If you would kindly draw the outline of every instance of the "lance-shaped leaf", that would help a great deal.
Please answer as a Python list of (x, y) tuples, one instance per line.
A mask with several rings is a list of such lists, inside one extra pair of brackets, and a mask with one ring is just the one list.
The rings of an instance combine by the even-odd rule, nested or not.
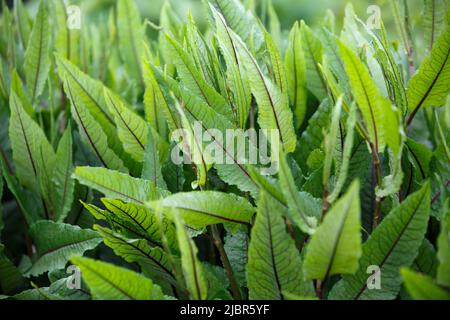
[[(400, 266), (410, 266), (416, 257), (426, 232), (430, 209), (430, 186), (427, 182), (422, 189), (408, 197), (402, 204), (389, 213), (379, 226), (375, 230), (363, 246), (363, 253), (358, 271), (353, 275), (345, 275), (342, 280), (335, 285), (330, 294), (330, 299), (395, 299), (400, 289), (402, 281), (400, 271)], [(377, 290), (368, 290), (367, 281), (371, 274), (366, 272), (369, 266), (376, 266), (380, 267), (381, 289)]]
[(263, 73), (254, 57), (247, 48), (245, 44), (236, 35), (232, 35), (236, 46), (244, 66), (246, 70), (252, 92), (258, 104), (258, 122), (262, 129), (272, 130), (278, 130), (281, 142), (284, 148), (285, 152), (289, 153), (294, 151), (296, 147), (296, 137), (293, 122), (293, 115), (289, 107), (289, 102), (286, 95), (269, 79)]
[(159, 218), (154, 211), (152, 211), (146, 207), (132, 203), (125, 203), (119, 200), (107, 199), (102, 199), (102, 202), (107, 210), (106, 211), (106, 220), (110, 221), (114, 225), (119, 229), (127, 231), (134, 237), (138, 236), (145, 239), (154, 246), (163, 247), (163, 232), (168, 244), (171, 248), (176, 250), (176, 241), (175, 228), (172, 222), (163, 218), (161, 222)]
[(14, 4), (16, 23), (22, 44), (23, 47), (26, 48), (29, 42), (29, 40), (32, 28), (32, 22), (30, 18), (27, 10), (25, 6), (24, 5), (22, 0), (14, 0)]
[[(344, 143), (343, 149), (338, 157), (337, 164), (340, 164), (340, 166), (337, 170), (338, 176), (332, 192), (328, 197), (328, 201), (332, 203), (337, 199), (347, 179), (350, 163), (354, 154), (353, 152), (354, 138), (354, 132), (356, 121), (356, 106), (352, 105), (347, 121), (347, 124), (345, 141), (343, 141), (343, 137), (341, 135), (341, 143)], [(342, 144), (337, 144), (336, 146), (337, 150), (342, 149)], [(342, 135), (342, 133), (338, 134)]]
[(141, 22), (140, 14), (134, 0), (119, 0), (117, 3), (117, 26), (120, 52), (126, 68), (136, 81), (141, 82), (143, 79), (141, 66), (140, 62), (143, 49), (143, 43), (145, 38), (144, 27)]
[(450, 88), (450, 25), (447, 25), (446, 31), (442, 34), (436, 42), (429, 56), (423, 62), (419, 70), (411, 79), (408, 83), (408, 89), (407, 93), (409, 105), (409, 109), (412, 113), (412, 116), (422, 108), (427, 107), (441, 107), (445, 104)]
[(50, 34), (48, 16), (45, 7), (44, 1), (41, 1), (39, 7), (35, 22), (31, 33), (24, 59), (24, 67), (27, 85), (32, 104), (34, 104), (36, 100), (40, 95), (44, 89), (50, 66)]
[(230, 28), (236, 32), (248, 45), (252, 45), (252, 51), (257, 53), (264, 42), (264, 36), (259, 24), (258, 24), (257, 20), (250, 10), (246, 10), (243, 4), (238, 0), (214, 0), (210, 2), (220, 14), (221, 13)]
[(98, 119), (93, 116), (83, 105), (79, 104), (79, 101), (73, 89), (72, 84), (65, 77), (65, 86), (68, 97), (70, 99), (72, 107), (72, 114), (79, 128), (80, 133), (86, 143), (91, 149), (101, 164), (106, 168), (127, 172), (128, 170), (124, 167), (123, 162), (112, 149), (109, 148), (107, 136), (98, 122)]
[(288, 85), (288, 90), (291, 104), (293, 107), (296, 118), (296, 127), (299, 128), (303, 122), (307, 109), (307, 95), (306, 72), (306, 67), (305, 58), (302, 50), (300, 29), (297, 21), (290, 32), (288, 46), (285, 56), (285, 66)]
[(121, 235), (107, 228), (105, 228), (95, 225), (94, 228), (101, 236), (105, 244), (113, 250), (115, 254), (123, 258), (128, 262), (135, 262), (139, 264), (145, 274), (162, 278), (173, 283), (177, 282), (170, 268), (170, 265), (164, 251), (160, 248), (151, 248), (145, 239), (128, 239)]
[[(124, 103), (121, 98), (109, 90), (105, 89), (105, 99), (110, 111), (114, 118), (117, 128), (120, 141), (122, 141), (125, 151), (129, 153), (136, 161), (142, 162), (144, 158), (145, 145), (147, 144), (148, 130), (151, 130), (145, 120), (135, 113), (127, 106)], [(152, 133), (155, 140), (156, 148), (158, 149), (161, 156), (160, 161), (164, 161), (167, 154), (168, 144), (158, 135), (156, 131), (152, 130)]]
[(228, 118), (232, 118), (232, 109), (224, 98), (210, 85), (206, 81), (202, 76), (192, 59), (176, 40), (167, 35), (166, 36), (168, 45), (171, 50), (171, 57), (177, 69), (179, 76), (183, 84), (197, 96), (218, 112)]
[(71, 176), (73, 172), (72, 155), (73, 154), (72, 147), (72, 137), (71, 126), (69, 125), (62, 137), (59, 143), (55, 158), (55, 162), (53, 174), (53, 179), (54, 187), (53, 194), (54, 198), (55, 216), (56, 221), (61, 222), (65, 219), (72, 206), (74, 189), (75, 183)]
[(160, 153), (158, 148), (157, 148), (152, 128), (149, 128), (147, 141), (145, 149), (144, 158), (142, 177), (144, 179), (152, 181), (157, 187), (163, 189), (167, 189), (167, 186), (162, 174), (161, 167), (161, 162), (159, 158)]
[[(166, 121), (170, 133), (181, 127), (175, 108), (172, 106), (173, 102), (168, 93), (164, 92), (161, 85), (156, 78), (154, 72), (153, 68), (148, 61), (144, 61), (143, 66), (144, 78), (147, 88), (144, 97), (144, 101), (147, 121), (154, 124), (155, 127), (159, 126), (160, 120), (159, 114), (162, 113)], [(159, 128), (154, 128), (157, 132), (161, 134)]]
[[(59, 54), (68, 60), (76, 64), (79, 62), (81, 53), (80, 46), (80, 30), (76, 28), (69, 28), (69, 13), (74, 13), (74, 11), (70, 11), (64, 0), (52, 0), (52, 6), (54, 17), (53, 17), (56, 24), (55, 29), (56, 33), (54, 41), (55, 48), (58, 53)], [(71, 10), (75, 10), (72, 6)], [(73, 17), (77, 16), (74, 14)]]
[(424, 0), (424, 8), (423, 23), (425, 30), (425, 41), (429, 46), (429, 50), (431, 50), (435, 42), (440, 35), (443, 30), (445, 19), (446, 14), (448, 9), (448, 2), (445, 0)]
[(361, 61), (355, 53), (342, 43), (339, 44), (341, 54), (349, 80), (351, 89), (354, 97), (363, 117), (371, 142), (374, 146), (376, 151), (381, 152), (383, 151), (387, 143), (396, 156), (399, 154), (401, 147), (401, 127), (398, 112), (392, 105), (383, 95), (371, 76), (368, 69)]
[(304, 21), (301, 21), (300, 31), (301, 35), (301, 46), (303, 55), (305, 59), (306, 71), (306, 76), (308, 80), (306, 83), (307, 87), (320, 101), (326, 97), (327, 93), (327, 89), (325, 81), (319, 68), (319, 63), (320, 65), (322, 61), (323, 51), (323, 47), (320, 41), (316, 36), (312, 30), (306, 25)]
[(359, 182), (354, 181), (344, 196), (334, 204), (325, 217), (322, 223), (312, 237), (307, 247), (304, 265), (305, 277), (308, 279), (318, 279), (323, 280), (334, 274), (353, 273), (358, 269), (358, 261), (361, 255), (361, 213), (359, 195)]
[(401, 274), (406, 288), (411, 297), (416, 300), (450, 300), (450, 293), (444, 288), (440, 287), (434, 282), (432, 278), (423, 274), (415, 272), (407, 268), (403, 267), (401, 270)]
[[(226, 129), (234, 128), (233, 124), (202, 101), (194, 96), (190, 91), (182, 88), (174, 80), (169, 77), (164, 77), (161, 71), (156, 68), (153, 68), (155, 75), (160, 83), (165, 84), (173, 91), (177, 98), (185, 103), (185, 107), (180, 114), (184, 114), (202, 127), (201, 129), (208, 132), (213, 129), (220, 130), (225, 137)], [(226, 144), (218, 139), (212, 134), (208, 134), (213, 143), (210, 144), (223, 151), (226, 164), (215, 164), (219, 177), (229, 184), (237, 186), (241, 191), (251, 192), (253, 196), (257, 194), (257, 184), (252, 180), (248, 171), (242, 163), (242, 160), (238, 159), (239, 152), (244, 151), (236, 148), (231, 148), (237, 136), (234, 136), (232, 141), (227, 140)], [(249, 149), (255, 147), (251, 141), (247, 144)], [(183, 133), (189, 138), (189, 126), (185, 126), (188, 131)], [(257, 150), (252, 150), (250, 154), (257, 154)], [(201, 159), (199, 154), (196, 159)], [(187, 121), (182, 117), (184, 123)], [(242, 143), (237, 146), (240, 147)]]
[(232, 39), (230, 30), (224, 18), (215, 8), (211, 3), (210, 7), (216, 23), (216, 28), (217, 36), (221, 50), (227, 65), (227, 76), (237, 110), (239, 125), (242, 129), (246, 126), (247, 118), (249, 113), (251, 101), (251, 93), (246, 75), (242, 70), (241, 63), (238, 56), (237, 51)]
[(75, 170), (74, 177), (81, 183), (98, 191), (103, 193), (106, 197), (121, 200), (128, 202), (133, 202), (139, 204), (143, 204), (147, 201), (157, 199), (161, 195), (167, 194), (167, 191), (161, 191), (150, 181), (132, 177), (126, 174), (116, 171), (109, 170), (104, 168), (86, 167), (77, 167)]
[(77, 226), (60, 223), (56, 223), (51, 221), (38, 221), (30, 227), (30, 235), (33, 241), (36, 246), (37, 252), (30, 269), (26, 271), (26, 276), (36, 276), (45, 272), (63, 268), (69, 259), (75, 256), (82, 255), (85, 251), (93, 249), (101, 242), (101, 238), (96, 231), (86, 229), (84, 230)]
[(447, 215), (441, 222), (441, 230), (440, 234), (438, 238), (438, 255), (439, 265), (437, 271), (437, 282), (441, 285), (445, 286), (450, 287), (450, 215), (448, 212)]
[[(178, 101), (176, 105), (179, 114), (180, 114), (183, 130), (179, 131), (179, 135), (178, 139), (182, 138), (181, 147), (184, 156), (195, 164), (197, 177), (196, 181), (192, 182), (193, 189), (204, 186), (207, 181), (208, 172), (213, 162), (209, 155), (204, 150), (202, 138), (194, 129), (191, 123), (187, 117), (184, 110)], [(197, 121), (195, 125), (199, 124)]]
[(248, 254), (247, 279), (250, 299), (279, 300), (285, 298), (282, 292), (290, 292), (300, 295), (305, 294), (309, 290), (308, 286), (303, 280), (303, 275), (301, 269), (302, 262), (298, 251), (293, 240), (287, 234), (284, 222), (278, 206), (263, 192), (261, 192), (255, 224), (252, 229), (251, 238)]
[(111, 264), (81, 257), (76, 257), (71, 259), (72, 263), (79, 267), (81, 271), (84, 280), (88, 286), (94, 299), (101, 300), (163, 300), (164, 296), (160, 287), (156, 285), (148, 278), (127, 269), (115, 266)]
[(179, 217), (174, 217), (177, 231), (177, 238), (181, 255), (181, 259), (182, 269), (187, 289), (188, 289), (192, 299), (197, 300), (205, 300), (207, 297), (207, 286), (203, 272), (203, 268), (197, 257), (198, 250), (193, 240), (189, 236), (185, 229), (185, 227), (181, 222)]
[[(60, 77), (65, 82), (64, 87), (67, 97), (72, 97), (71, 102), (77, 106), (77, 109), (84, 108), (86, 113), (88, 112), (96, 121), (106, 136), (106, 140), (110, 149), (112, 149), (117, 156), (121, 157), (125, 162), (127, 154), (124, 151), (120, 140), (118, 137), (113, 116), (111, 114), (105, 100), (104, 90), (105, 88), (101, 82), (92, 78), (80, 70), (76, 65), (59, 55), (57, 55), (56, 60)], [(98, 130), (94, 130), (94, 137)]]
[(286, 199), (289, 211), (289, 216), (304, 233), (313, 234), (318, 224), (317, 217), (311, 209), (316, 203), (315, 199), (305, 193), (299, 193), (295, 184), (293, 176), (285, 155), (281, 153), (280, 158), (280, 167), (279, 176), (281, 189)]
[(185, 223), (192, 228), (201, 229), (207, 226), (220, 223), (233, 224), (248, 225), (251, 218), (255, 210), (246, 199), (237, 196), (233, 194), (229, 194), (215, 191), (203, 191), (201, 192), (194, 192), (178, 193), (167, 197), (149, 205), (154, 208), (159, 208), (166, 213), (172, 213), (182, 218)]
[(40, 194), (43, 186), (41, 182), (48, 186), (48, 181), (40, 181), (44, 176), (44, 162), (43, 154), (51, 160), (54, 156), (53, 150), (44, 133), (37, 123), (33, 121), (24, 109), (20, 100), (12, 90), (10, 100), (10, 105), (11, 115), (9, 123), (9, 133), (13, 155), (13, 160), (15, 165), (17, 178), (22, 185), (28, 188), (37, 194)]

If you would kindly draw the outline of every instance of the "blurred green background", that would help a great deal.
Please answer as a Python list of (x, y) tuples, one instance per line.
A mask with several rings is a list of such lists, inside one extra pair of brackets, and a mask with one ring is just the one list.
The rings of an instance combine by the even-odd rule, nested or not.
[[(342, 22), (342, 18), (344, 14), (344, 9), (348, 2), (352, 3), (358, 16), (364, 20), (369, 17), (367, 10), (370, 5), (380, 5), (382, 17), (386, 25), (392, 24), (392, 16), (391, 7), (389, 2), (393, 0), (271, 0), (280, 18), (280, 22), (283, 29), (289, 29), (296, 20), (305, 20), (308, 24), (313, 25), (321, 22), (327, 11), (329, 9), (335, 13), (337, 22)], [(173, 7), (184, 17), (189, 8), (200, 25), (206, 23), (205, 19), (204, 8), (202, 5), (202, 0), (170, 0)], [(156, 23), (158, 22), (160, 9), (164, 2), (169, 0), (135, 0), (142, 12), (142, 16), (147, 18)], [(77, 0), (90, 12), (99, 12), (105, 7), (114, 5), (115, 0)], [(424, 0), (407, 0), (410, 10), (413, 19), (420, 17)], [(255, 4), (260, 6), (262, 2), (267, 0), (254, 0)]]
[[(328, 9), (335, 13), (338, 28), (342, 23), (342, 18), (344, 14), (344, 9), (348, 2), (353, 4), (356, 13), (364, 22), (369, 16), (367, 10), (370, 5), (378, 5), (381, 9), (382, 18), (389, 30), (393, 23), (391, 5), (388, 3), (395, 0), (271, 0), (279, 17), (281, 25), (284, 30), (289, 29), (295, 21), (303, 19), (310, 25), (314, 26), (321, 22)], [(135, 0), (141, 11), (142, 17), (146, 18), (158, 24), (160, 9), (165, 1), (171, 2), (173, 8), (177, 10), (183, 18), (187, 11), (190, 9), (200, 26), (205, 26), (206, 22), (206, 15), (202, 4), (203, 0)], [(88, 18), (93, 20), (108, 13), (106, 9), (114, 7), (116, 0), (67, 0), (71, 4), (81, 4), (84, 13), (88, 13)], [(405, 0), (408, 4), (413, 21), (420, 21), (424, 0)], [(263, 3), (269, 0), (252, 0), (258, 8)], [(28, 1), (31, 7), (37, 7), (38, 0)], [(250, 0), (240, 0), (244, 2)]]

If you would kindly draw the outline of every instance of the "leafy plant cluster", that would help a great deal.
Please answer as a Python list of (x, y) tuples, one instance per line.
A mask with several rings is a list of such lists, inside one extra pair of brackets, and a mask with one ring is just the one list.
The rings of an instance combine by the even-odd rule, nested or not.
[[(290, 32), (280, 30), (280, 21), (269, 0), (263, 16), (254, 1), (218, 0), (203, 3), (210, 26), (201, 31), (190, 13), (184, 20), (166, 2), (161, 11), (159, 25), (142, 19), (133, 0), (120, 0), (95, 23), (82, 19), (81, 29), (71, 28), (66, 4), (63, 0), (41, 1), (35, 16), (18, 0), (12, 10), (3, 4), (0, 22), (0, 71), (1, 171), (0, 188), (3, 192), (0, 255), (0, 293), (2, 299), (412, 299), (450, 299), (449, 131), (450, 117), (450, 18), (447, 0), (425, 0), (420, 37), (414, 37), (406, 1), (391, 0), (399, 41), (391, 40), (382, 22), (379, 29), (371, 29), (347, 6), (342, 30), (338, 30), (333, 13), (328, 11), (319, 28), (311, 28), (304, 22), (295, 23)], [(260, 165), (242, 165), (231, 153), (231, 164), (208, 164), (206, 147), (193, 136), (193, 123), (200, 120), (204, 130), (250, 129), (276, 129), (280, 134), (280, 153), (270, 155), (279, 162), (277, 175), (263, 176)], [(187, 131), (189, 152), (206, 161), (179, 165), (171, 161), (172, 133), (181, 128)], [(67, 273), (67, 266), (79, 267), (84, 283), (77, 287), (76, 273)], [(210, 142), (220, 149), (226, 147), (214, 138)], [(149, 37), (150, 31), (159, 33), (157, 39)]]

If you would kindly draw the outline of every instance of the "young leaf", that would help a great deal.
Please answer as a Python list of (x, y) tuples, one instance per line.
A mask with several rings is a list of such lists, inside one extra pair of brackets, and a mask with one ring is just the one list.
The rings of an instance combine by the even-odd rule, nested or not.
[(24, 67), (28, 91), (31, 98), (31, 103), (34, 104), (39, 97), (43, 90), (46, 82), (50, 66), (50, 36), (49, 23), (44, 1), (40, 1), (39, 7), (34, 25), (30, 37), (24, 59)]
[(323, 280), (334, 274), (353, 273), (358, 269), (358, 262), (361, 255), (361, 215), (359, 195), (359, 182), (353, 182), (346, 194), (341, 199), (336, 202), (324, 218), (323, 222), (317, 229), (307, 247), (304, 265), (305, 278), (309, 279), (318, 279)]
[(206, 81), (202, 76), (192, 59), (179, 43), (168, 35), (166, 35), (168, 45), (172, 52), (171, 56), (175, 65), (176, 65), (179, 76), (183, 84), (198, 97), (208, 104), (212, 108), (229, 119), (232, 119), (232, 110), (225, 99), (210, 85)]
[(119, 0), (117, 3), (117, 26), (120, 52), (123, 60), (128, 71), (133, 78), (140, 83), (143, 79), (141, 65), (140, 63), (143, 50), (143, 42), (145, 38), (144, 27), (141, 22), (140, 14), (134, 0)]
[(297, 129), (303, 124), (307, 109), (307, 100), (306, 67), (305, 58), (302, 50), (300, 28), (297, 21), (290, 32), (288, 46), (285, 56), (285, 66), (287, 78), (289, 95), (291, 104), (293, 107), (296, 118), (296, 127)]
[(323, 47), (320, 41), (309, 27), (302, 20), (300, 29), (301, 37), (301, 43), (302, 53), (305, 59), (307, 83), (306, 83), (308, 88), (316, 97), (321, 102), (327, 95), (327, 88), (321, 72), (318, 65), (322, 63)]
[(87, 284), (94, 298), (98, 300), (163, 300), (164, 298), (161, 288), (154, 284), (150, 279), (127, 269), (115, 266), (109, 263), (102, 262), (80, 257), (76, 257), (71, 259), (74, 264), (80, 268), (84, 280)]
[(72, 137), (71, 126), (69, 125), (62, 137), (59, 143), (55, 158), (54, 177), (53, 176), (54, 188), (53, 193), (55, 200), (54, 199), (55, 207), (55, 221), (61, 222), (65, 219), (71, 208), (73, 201), (73, 196), (75, 185), (74, 181), (71, 176), (73, 172), (72, 156)]
[[(430, 198), (430, 186), (427, 182), (420, 190), (407, 198), (404, 202), (389, 213), (363, 246), (363, 254), (360, 260), (359, 270), (353, 275), (347, 275), (335, 285), (330, 294), (330, 299), (393, 299), (398, 294), (402, 282), (399, 270), (400, 266), (410, 266), (416, 257), (424, 236), (429, 218)], [(368, 266), (376, 266), (380, 268), (381, 284), (381, 290), (368, 290), (367, 281), (370, 275), (367, 271)]]
[(249, 291), (249, 298), (252, 300), (279, 300), (285, 298), (282, 292), (291, 292), (299, 295), (306, 294), (309, 289), (307, 284), (304, 282), (302, 273), (300, 268), (301, 264), (301, 259), (294, 242), (289, 236), (286, 231), (284, 222), (277, 206), (264, 192), (261, 192), (255, 224), (252, 229), (251, 238), (248, 254), (247, 276), (247, 280)]
[(37, 249), (37, 254), (30, 269), (26, 271), (26, 276), (36, 276), (45, 272), (63, 268), (69, 259), (75, 256), (82, 255), (85, 251), (93, 249), (101, 242), (101, 238), (96, 231), (88, 230), (82, 230), (80, 227), (76, 226), (48, 221), (39, 221), (32, 225), (30, 229), (30, 235)]
[(258, 123), (262, 129), (272, 130), (278, 130), (281, 142), (286, 153), (290, 153), (294, 151), (296, 147), (296, 137), (293, 122), (293, 115), (289, 107), (289, 102), (286, 95), (282, 93), (281, 89), (278, 87), (264, 75), (256, 60), (247, 48), (245, 44), (234, 34), (234, 42), (237, 48), (248, 76), (252, 92), (258, 104), (259, 109), (258, 114)]

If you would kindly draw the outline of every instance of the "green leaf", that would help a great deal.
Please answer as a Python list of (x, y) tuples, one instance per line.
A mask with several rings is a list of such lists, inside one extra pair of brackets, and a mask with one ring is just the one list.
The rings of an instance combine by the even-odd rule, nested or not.
[(302, 50), (300, 28), (297, 21), (290, 32), (288, 46), (285, 55), (285, 66), (287, 78), (289, 95), (291, 104), (293, 107), (294, 113), (296, 117), (296, 128), (298, 129), (302, 124), (305, 118), (307, 109), (307, 97), (306, 66), (304, 54)]
[(32, 225), (30, 229), (30, 235), (33, 241), (36, 246), (37, 252), (30, 269), (26, 271), (26, 276), (37, 276), (43, 273), (63, 268), (72, 257), (82, 255), (85, 251), (94, 249), (101, 241), (101, 239), (97, 232), (86, 229), (84, 230), (77, 226), (47, 221), (39, 221)]
[(81, 135), (86, 143), (91, 149), (102, 165), (106, 168), (127, 172), (128, 171), (124, 166), (123, 162), (112, 149), (108, 146), (108, 139), (106, 134), (103, 130), (97, 119), (87, 110), (83, 106), (78, 104), (78, 98), (75, 98), (75, 94), (68, 79), (65, 77), (65, 86), (68, 96), (72, 103), (72, 113), (77, 124)]
[(57, 52), (62, 56), (73, 63), (78, 64), (79, 62), (81, 53), (80, 48), (80, 37), (81, 31), (75, 28), (69, 28), (68, 25), (69, 19), (68, 12), (68, 8), (64, 0), (52, 0), (52, 9), (54, 10), (55, 28), (56, 33), (54, 41), (54, 45)]
[(331, 119), (331, 104), (329, 100), (325, 99), (320, 105), (317, 110), (314, 114), (308, 121), (308, 125), (306, 129), (302, 134), (298, 142), (298, 147), (295, 152), (294, 156), (298, 164), (303, 172), (308, 172), (307, 160), (311, 153), (315, 150), (321, 148), (324, 136), (322, 131), (329, 127)]
[(126, 235), (130, 234), (134, 238), (144, 238), (153, 246), (158, 246), (163, 248), (163, 234), (172, 250), (177, 250), (175, 228), (171, 221), (162, 218), (162, 223), (157, 214), (143, 206), (132, 203), (125, 203), (119, 200), (107, 199), (102, 199), (102, 202), (106, 208), (104, 215), (105, 216), (100, 218), (106, 220), (117, 230), (126, 231)]
[[(315, 214), (313, 209), (317, 203), (316, 199), (304, 192), (300, 193), (297, 189), (291, 170), (287, 162), (286, 156), (282, 154), (280, 157), (280, 167), (279, 176), (281, 189), (286, 199), (289, 211), (289, 216), (302, 231), (308, 234), (313, 234), (318, 224), (317, 218), (319, 217)], [(321, 209), (320, 202), (317, 206)], [(319, 215), (320, 217), (320, 210)]]
[(179, 76), (183, 84), (198, 97), (219, 113), (230, 119), (232, 117), (231, 108), (223, 97), (210, 85), (206, 81), (202, 76), (200, 72), (197, 68), (191, 56), (188, 55), (188, 52), (183, 49), (179, 43), (168, 35), (165, 35), (171, 52), (171, 58), (173, 59), (173, 63), (176, 65)]
[(375, 82), (370, 75), (369, 71), (366, 66), (362, 63), (358, 56), (342, 43), (339, 44), (340, 51), (350, 83), (351, 89), (359, 109), (361, 111), (370, 140), (377, 152), (382, 152), (387, 144), (397, 156), (401, 149), (401, 127), (399, 119), (398, 111), (383, 95)]
[(237, 107), (237, 111), (240, 128), (245, 128), (250, 108), (251, 100), (251, 93), (247, 77), (242, 67), (231, 34), (224, 17), (216, 10), (212, 4), (209, 4), (216, 23), (217, 36), (221, 50), (227, 65), (227, 76), (234, 99), (234, 103)]
[(258, 123), (262, 129), (272, 130), (278, 130), (280, 140), (284, 148), (285, 152), (290, 153), (294, 151), (296, 147), (296, 137), (293, 122), (293, 115), (289, 107), (289, 102), (287, 96), (283, 94), (280, 88), (264, 75), (256, 60), (243, 42), (234, 34), (233, 39), (243, 63), (243, 65), (246, 70), (252, 92), (258, 104)]
[(448, 2), (445, 0), (425, 0), (424, 3), (423, 23), (425, 30), (425, 43), (429, 44), (429, 50), (431, 50), (436, 40), (440, 35), (444, 26), (446, 13), (448, 9)]
[(26, 48), (28, 44), (32, 29), (32, 22), (29, 16), (27, 9), (23, 4), (23, 0), (14, 0), (14, 4), (16, 24), (19, 32), (21, 42), (23, 47)]
[(95, 225), (94, 228), (102, 237), (105, 244), (113, 250), (115, 254), (123, 258), (128, 262), (135, 262), (139, 264), (144, 273), (155, 277), (159, 277), (176, 284), (176, 280), (170, 268), (167, 256), (161, 248), (151, 248), (145, 239), (128, 239), (121, 235), (107, 228), (105, 228)]
[(40, 1), (39, 7), (34, 25), (30, 37), (25, 54), (24, 61), (24, 67), (28, 91), (31, 98), (31, 103), (34, 104), (39, 97), (43, 90), (46, 82), (50, 66), (50, 31), (47, 12), (46, 11), (44, 1)]
[(94, 298), (98, 300), (163, 300), (164, 296), (160, 288), (149, 279), (132, 271), (106, 263), (86, 258), (77, 257), (70, 260), (80, 268), (84, 280), (87, 284)]
[[(13, 155), (13, 160), (15, 165), (17, 178), (21, 184), (37, 194), (41, 194), (41, 179), (45, 170), (43, 155), (47, 156), (51, 160), (54, 156), (54, 152), (44, 133), (37, 123), (32, 120), (30, 116), (26, 113), (20, 100), (14, 92), (11, 92), (10, 103), (11, 115), (9, 125), (9, 133)], [(48, 183), (47, 179), (44, 183)]]
[(440, 107), (445, 105), (450, 88), (450, 25), (447, 25), (446, 31), (439, 37), (430, 54), (423, 62), (417, 73), (412, 77), (408, 83), (408, 89), (407, 93), (409, 104), (409, 109), (413, 115), (418, 112), (421, 108), (430, 107)]
[(349, 188), (346, 194), (333, 205), (312, 237), (308, 244), (304, 263), (305, 277), (308, 279), (318, 279), (323, 280), (334, 274), (353, 273), (358, 269), (358, 261), (361, 256), (361, 215), (359, 195), (359, 182), (355, 181)]
[[(354, 139), (354, 132), (356, 121), (356, 106), (352, 105), (349, 116), (347, 122), (346, 135), (343, 148), (341, 157), (336, 162), (342, 164), (338, 169), (338, 177), (335, 184), (332, 193), (328, 196), (328, 200), (331, 204), (337, 199), (345, 184), (349, 170), (349, 167), (351, 163), (352, 156), (354, 155), (353, 151)], [(338, 143), (335, 148), (342, 148), (342, 146)], [(340, 138), (343, 139), (343, 137)]]
[(254, 15), (248, 10), (246, 10), (242, 3), (238, 0), (215, 0), (211, 2), (222, 15), (225, 19), (232, 30), (234, 30), (256, 53), (262, 45), (264, 40), (263, 33)]
[(220, 223), (244, 225), (249, 225), (249, 222), (253, 215), (254, 209), (246, 199), (237, 196), (233, 194), (229, 194), (216, 191), (203, 191), (199, 192), (192, 192), (178, 193), (167, 197), (158, 201), (148, 204), (153, 208), (158, 208), (167, 214), (172, 213), (182, 218), (185, 223), (192, 228), (201, 229), (207, 226)]
[(97, 190), (103, 193), (106, 197), (110, 198), (119, 199), (128, 202), (133, 202), (137, 204), (143, 204), (147, 201), (156, 199), (160, 196), (168, 193), (157, 189), (155, 185), (150, 181), (132, 177), (126, 174), (102, 168), (88, 167), (77, 167), (75, 170), (74, 176), (80, 183)]
[(161, 162), (159, 156), (159, 150), (156, 145), (153, 130), (149, 127), (147, 142), (145, 148), (143, 170), (142, 174), (142, 178), (148, 180), (152, 181), (157, 187), (163, 189), (167, 189), (167, 186), (162, 174), (161, 169)]
[(148, 131), (151, 130), (155, 140), (156, 146), (160, 153), (161, 154), (160, 161), (164, 160), (167, 154), (168, 145), (157, 133), (149, 127), (145, 120), (135, 113), (123, 102), (121, 98), (114, 94), (109, 90), (105, 89), (105, 99), (110, 111), (114, 118), (117, 128), (119, 138), (123, 144), (125, 151), (129, 153), (137, 162), (143, 162), (145, 147), (147, 143)]
[[(101, 82), (90, 77), (69, 61), (58, 54), (56, 60), (60, 77), (64, 82), (64, 88), (67, 95), (72, 103), (72, 107), (76, 109), (72, 114), (79, 124), (81, 133), (84, 138), (87, 145), (90, 146), (94, 145), (98, 149), (96, 153), (97, 157), (103, 155), (99, 152), (107, 146), (116, 156), (115, 158), (120, 158), (127, 163), (132, 161), (124, 151), (116, 130), (114, 119), (110, 112), (106, 102), (104, 92), (105, 88)], [(116, 167), (110, 169), (116, 169), (121, 163), (114, 163)]]
[(446, 290), (436, 285), (431, 278), (425, 275), (412, 271), (407, 268), (403, 267), (401, 270), (401, 274), (404, 280), (404, 284), (412, 298), (418, 300), (450, 300), (450, 293)]
[(72, 145), (72, 130), (70, 124), (62, 136), (62, 137), (59, 143), (55, 159), (55, 164), (53, 174), (54, 189), (53, 191), (55, 207), (56, 221), (61, 222), (65, 219), (71, 208), (73, 202), (74, 196), (73, 197), (75, 184), (72, 178), (73, 168), (72, 160), (73, 156)]
[(130, 74), (136, 81), (141, 82), (143, 79), (141, 65), (140, 63), (143, 50), (143, 42), (145, 38), (144, 27), (141, 22), (139, 10), (133, 0), (119, 0), (117, 3), (117, 25), (120, 53), (122, 58), (125, 63), (125, 66)]
[(316, 97), (321, 102), (327, 95), (327, 88), (321, 72), (318, 65), (322, 63), (323, 50), (323, 46), (318, 38), (310, 28), (306, 25), (304, 21), (301, 21), (300, 31), (301, 37), (301, 46), (303, 55), (305, 60), (306, 70), (306, 77), (308, 80), (306, 83), (307, 87)]
[(287, 234), (284, 222), (278, 206), (263, 192), (261, 192), (255, 224), (252, 229), (251, 238), (248, 254), (247, 276), (247, 280), (249, 291), (249, 298), (252, 300), (279, 300), (285, 298), (283, 292), (287, 291), (299, 295), (306, 294), (309, 289), (307, 284), (303, 279), (303, 275), (301, 269), (301, 258), (293, 240)]
[(196, 246), (192, 239), (188, 235), (183, 224), (181, 223), (180, 218), (176, 217), (175, 218), (177, 233), (177, 237), (181, 254), (181, 261), (182, 269), (186, 284), (192, 299), (197, 300), (205, 300), (207, 296), (207, 286), (202, 267), (197, 257), (198, 251)]
[[(359, 270), (353, 275), (344, 276), (342, 280), (335, 285), (330, 294), (330, 299), (395, 299), (401, 286), (400, 266), (411, 266), (416, 256), (425, 234), (429, 217), (430, 199), (430, 186), (427, 182), (422, 189), (408, 197), (402, 204), (391, 211), (363, 245), (363, 254), (360, 260)], [(370, 275), (366, 271), (369, 266), (376, 266), (380, 268), (381, 282), (381, 290), (368, 290), (367, 281)]]

